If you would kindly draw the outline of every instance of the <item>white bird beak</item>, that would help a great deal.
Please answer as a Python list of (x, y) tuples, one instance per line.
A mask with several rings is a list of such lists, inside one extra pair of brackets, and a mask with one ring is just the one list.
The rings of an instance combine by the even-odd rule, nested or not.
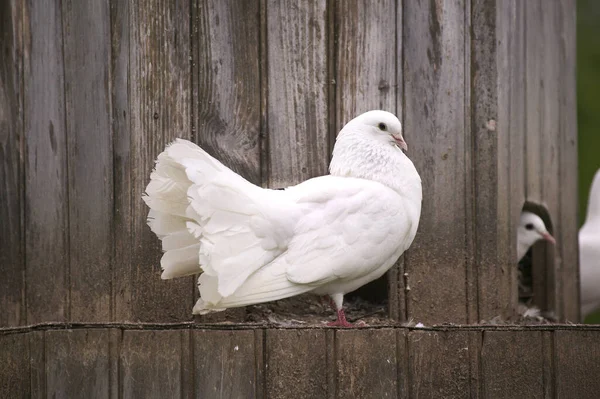
[(556, 245), (556, 242), (554, 237), (548, 233), (543, 233), (542, 235), (544, 239), (550, 242), (554, 245)]
[(407, 152), (408, 150), (407, 144), (406, 143), (401, 135), (392, 134), (392, 137), (395, 141), (398, 146), (403, 150)]

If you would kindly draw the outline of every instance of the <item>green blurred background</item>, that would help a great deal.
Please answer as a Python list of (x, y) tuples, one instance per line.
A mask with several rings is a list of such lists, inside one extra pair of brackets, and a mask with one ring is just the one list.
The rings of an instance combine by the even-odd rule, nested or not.
[[(578, 0), (577, 5), (577, 91), (578, 113), (578, 140), (579, 162), (579, 206), (580, 224), (585, 220), (589, 190), (594, 174), (600, 167), (600, 134), (598, 134), (600, 123), (600, 0)], [(589, 323), (600, 323), (600, 311), (587, 317), (585, 321)]]

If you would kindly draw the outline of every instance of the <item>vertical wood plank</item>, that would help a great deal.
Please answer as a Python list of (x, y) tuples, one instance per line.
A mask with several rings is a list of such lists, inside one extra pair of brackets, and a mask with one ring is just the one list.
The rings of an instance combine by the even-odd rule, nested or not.
[(47, 321), (65, 321), (68, 317), (68, 212), (66, 132), (64, 104), (64, 76), (62, 28), (60, 3), (48, 0), (38, 1), (28, 0), (24, 14), (24, 91), (25, 169), (25, 237), (26, 241), (25, 254), (27, 262), (25, 272), (27, 283), (27, 323), (37, 323)]
[(119, 368), (122, 338), (123, 330), (116, 328), (111, 328), (109, 331), (109, 386), (110, 391), (109, 394), (110, 398), (115, 399), (119, 399), (120, 385), (121, 384), (120, 377), (120, 370)]
[(273, 329), (266, 332), (265, 348), (266, 352), (265, 396), (269, 398), (312, 397), (318, 398), (327, 396), (327, 377), (326, 334), (325, 330), (289, 330), (285, 329), (279, 330)]
[(327, 92), (327, 81), (326, 0), (306, 2), (268, 0), (267, 5), (268, 81), (268, 108), (269, 176), (267, 180), (270, 187), (284, 187), (298, 183), (312, 177), (327, 173), (329, 154)]
[(336, 44), (335, 64), (336, 110), (337, 122), (336, 133), (348, 122), (359, 114), (374, 109), (380, 109), (396, 113), (396, 50), (395, 46), (396, 36), (396, 3), (392, 0), (385, 0), (376, 2), (337, 2), (334, 20)]
[(544, 365), (542, 339), (542, 332), (538, 331), (483, 331), (483, 343), (481, 357), (485, 392), (482, 397), (489, 398), (513, 398), (517, 397), (538, 398), (544, 398)]
[(0, 306), (3, 310), (0, 314), (0, 326), (13, 326), (26, 323), (26, 304), (24, 300), (25, 285), (24, 274), (24, 242), (23, 219), (24, 215), (23, 158), (23, 26), (23, 2), (16, 0), (2, 2), (0, 9), (0, 43), (3, 43), (3, 55), (0, 59), (0, 188), (0, 221), (0, 262), (3, 268), (3, 277), (0, 282)]
[(577, 173), (578, 158), (577, 147), (576, 67), (576, 7), (573, 1), (563, 0), (559, 2), (558, 25), (562, 27), (558, 42), (558, 47), (560, 56), (559, 103), (560, 123), (559, 132), (561, 140), (559, 145), (560, 161), (559, 171), (560, 185), (559, 196), (560, 206), (559, 210), (560, 218), (557, 222), (557, 228), (555, 232), (558, 238), (561, 257), (557, 277), (561, 283), (559, 295), (561, 299), (561, 306), (558, 310), (563, 320), (576, 322), (580, 320), (578, 250), (578, 200), (577, 179), (573, 178)]
[(197, 81), (197, 95), (194, 99), (194, 105), (196, 141), (205, 149), (225, 164), (255, 184), (261, 184), (260, 169), (260, 89), (259, 50), (260, 37), (259, 0), (241, 2), (237, 1), (199, 0), (197, 26), (194, 27), (194, 36), (197, 40), (197, 57), (194, 61), (194, 77)]
[(45, 332), (41, 331), (36, 331), (28, 334), (29, 338), (30, 382), (30, 393), (32, 398), (41, 398), (46, 397), (46, 376), (45, 353)]
[(182, 390), (181, 382), (182, 376), (181, 354), (183, 337), (187, 336), (184, 331), (164, 330), (158, 331), (148, 330), (140, 331), (131, 330), (124, 331), (121, 348), (120, 365), (120, 374), (121, 388), (120, 397), (126, 398), (155, 398), (180, 397)]
[(261, 382), (256, 379), (257, 373), (255, 359), (255, 341), (254, 332), (250, 330), (222, 331), (199, 330), (193, 331), (194, 343), (194, 353), (195, 393), (197, 398), (238, 397), (243, 398), (250, 398), (255, 396), (256, 384)]
[(65, 91), (68, 164), (70, 257), (70, 320), (75, 321), (108, 321), (111, 315), (111, 263), (113, 243), (112, 202), (113, 185), (112, 178), (113, 166), (109, 77), (111, 43), (110, 32), (110, 15), (108, 1), (92, 1), (86, 2), (69, 0), (62, 3), (64, 30)]
[[(391, 0), (375, 2), (336, 2), (334, 21), (335, 54), (330, 62), (334, 62), (335, 97), (330, 104), (335, 110), (336, 121), (332, 133), (337, 133), (345, 124), (358, 115), (369, 110), (380, 109), (396, 113), (397, 76), (396, 69), (397, 57), (396, 36), (398, 29), (396, 22), (396, 3)], [(396, 319), (404, 319), (403, 260), (388, 273), (388, 300), (389, 314)], [(366, 293), (378, 289), (378, 282), (360, 288), (355, 294), (361, 297)]]
[[(148, 209), (141, 199), (156, 157), (175, 137), (190, 138), (191, 115), (190, 52), (190, 3), (180, 0), (172, 2), (142, 2), (129, 4), (129, 90), (128, 97), (130, 114), (129, 127), (129, 153), (114, 166), (125, 168), (129, 167), (130, 175), (124, 178), (124, 172), (119, 170), (115, 172), (118, 182), (115, 187), (129, 190), (130, 199), (125, 201), (122, 194), (116, 195), (119, 201), (116, 206), (121, 214), (118, 218), (118, 227), (130, 222), (131, 232), (118, 243), (117, 254), (131, 250), (131, 259), (129, 263), (115, 265), (114, 281), (117, 293), (115, 302), (117, 319), (123, 320), (166, 321), (191, 320), (191, 309), (193, 305), (193, 277), (164, 281), (160, 279), (160, 249), (159, 241), (146, 224)], [(120, 155), (126, 149), (125, 138), (118, 145)]]
[(464, 1), (450, 2), (409, 2), (403, 4), (404, 83), (405, 129), (410, 144), (410, 154), (423, 181), (423, 197), (429, 200), (424, 201), (418, 233), (410, 250), (405, 256), (405, 265), (410, 289), (408, 300), (408, 317), (415, 317), (417, 321), (427, 323), (448, 321), (456, 323), (466, 322), (466, 268), (465, 261), (471, 254), (465, 252), (466, 217), (465, 200), (465, 188), (467, 184), (465, 173), (465, 155), (470, 149), (465, 140), (465, 47), (464, 38), (467, 33), (464, 28), (465, 6)]
[[(559, 168), (560, 156), (560, 120), (559, 103), (561, 95), (560, 91), (560, 54), (558, 47), (560, 40), (560, 32), (558, 16), (558, 1), (551, 4), (542, 3), (541, 10), (542, 10), (543, 48), (542, 62), (544, 67), (542, 78), (540, 82), (541, 100), (540, 108), (541, 130), (541, 139), (540, 148), (542, 165), (541, 186), (543, 203), (546, 207), (551, 218), (552, 224), (556, 229), (559, 225), (560, 187), (560, 172)], [(560, 262), (555, 261), (561, 256), (552, 245), (546, 243), (546, 251), (547, 265), (545, 270), (547, 282), (546, 290), (547, 294), (547, 309), (560, 313), (558, 306), (561, 282), (557, 273)], [(534, 273), (534, 282), (536, 277)]]
[(97, 330), (56, 330), (46, 332), (46, 361), (47, 395), (51, 397), (109, 398), (109, 334), (107, 329), (99, 329)]
[(418, 331), (410, 331), (408, 341), (409, 347), (410, 397), (442, 397), (465, 398), (470, 397), (469, 337), (467, 332), (452, 331), (448, 332)]
[(114, 230), (113, 265), (110, 277), (112, 286), (111, 301), (112, 312), (111, 321), (133, 319), (131, 308), (124, 302), (131, 300), (129, 288), (122, 282), (124, 275), (133, 271), (132, 254), (132, 201), (138, 201), (133, 195), (132, 166), (136, 155), (131, 153), (131, 113), (140, 111), (135, 109), (130, 109), (129, 89), (130, 83), (129, 58), (130, 46), (130, 27), (129, 20), (130, 14), (130, 0), (112, 0), (110, 4), (111, 20), (111, 63), (110, 67), (113, 141), (113, 220)]
[[(260, 0), (240, 2), (235, 1), (200, 0), (195, 4), (193, 19), (193, 33), (196, 45), (192, 48), (193, 120), (194, 140), (206, 150), (226, 165), (253, 183), (261, 185), (261, 124), (260, 17)], [(223, 313), (204, 316), (199, 319), (211, 321), (224, 317), (242, 320), (246, 312), (244, 307)], [(200, 294), (195, 290), (195, 299)]]
[(507, 132), (509, 136), (510, 182), (509, 187), (511, 204), (510, 219), (510, 230), (509, 235), (512, 240), (509, 253), (511, 266), (509, 270), (512, 282), (511, 291), (511, 300), (518, 303), (518, 263), (516, 246), (517, 242), (517, 231), (523, 206), (525, 201), (526, 167), (525, 150), (526, 114), (525, 105), (526, 101), (525, 90), (525, 2), (513, 0), (502, 5), (506, 12), (503, 26), (508, 32), (509, 59), (515, 60), (509, 63), (509, 80), (507, 84), (509, 92), (508, 107), (508, 115), (498, 118), (507, 122)]
[(596, 378), (600, 373), (600, 362), (597, 361), (600, 357), (600, 342), (597, 331), (555, 331), (555, 377), (557, 389), (556, 394), (558, 398), (593, 398), (597, 397), (600, 390), (600, 379)]
[(391, 329), (384, 329), (366, 330), (359, 329), (355, 330), (336, 330), (336, 366), (338, 379), (337, 384), (337, 397), (344, 398), (362, 398), (366, 397), (389, 398), (398, 398), (397, 371), (398, 363), (396, 347), (396, 332)]
[(525, 66), (526, 114), (526, 144), (525, 149), (526, 171), (526, 199), (540, 204), (542, 199), (541, 177), (542, 173), (541, 134), (543, 116), (541, 114), (540, 104), (543, 99), (540, 83), (544, 69), (544, 50), (543, 41), (544, 37), (542, 19), (544, 12), (540, 0), (525, 2), (525, 44), (526, 62)]
[(0, 374), (2, 382), (0, 385), (0, 397), (5, 398), (24, 398), (31, 397), (30, 368), (29, 334), (22, 333), (0, 336)]
[(398, 397), (404, 399), (408, 399), (410, 394), (410, 382), (409, 378), (410, 372), (409, 362), (408, 339), (409, 332), (408, 329), (398, 329), (397, 332), (396, 356), (397, 360), (397, 369), (398, 373), (397, 377), (398, 385)]
[[(512, 294), (511, 276), (509, 269), (515, 267), (514, 261), (507, 256), (513, 240), (509, 236), (510, 217), (510, 202), (508, 180), (511, 166), (508, 162), (509, 133), (505, 124), (508, 120), (506, 111), (502, 109), (508, 100), (508, 94), (505, 90), (508, 86), (508, 61), (507, 35), (502, 37), (502, 10), (495, 0), (477, 0), (471, 2), (471, 21), (472, 25), (471, 50), (471, 94), (471, 132), (474, 141), (473, 156), (472, 173), (474, 181), (474, 222), (475, 264), (469, 266), (476, 268), (478, 292), (477, 296), (478, 308), (477, 317), (470, 315), (471, 322), (500, 316), (508, 317), (516, 304), (511, 302)], [(499, 120), (500, 111), (504, 119)]]

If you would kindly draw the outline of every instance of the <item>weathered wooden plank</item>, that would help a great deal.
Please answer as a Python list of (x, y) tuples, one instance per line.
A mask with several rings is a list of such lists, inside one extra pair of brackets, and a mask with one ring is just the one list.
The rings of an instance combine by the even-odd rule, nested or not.
[(68, 317), (68, 208), (66, 134), (64, 103), (64, 81), (62, 28), (60, 3), (48, 0), (34, 1), (26, 1), (24, 16), (24, 119), (25, 141), (25, 240), (27, 295), (27, 323), (49, 321), (65, 321)]
[[(525, 125), (526, 121), (525, 102), (525, 3), (517, 0), (503, 3), (504, 14), (502, 28), (508, 31), (509, 60), (514, 60), (508, 64), (509, 81), (504, 85), (508, 86), (509, 94), (507, 116), (499, 116), (499, 120), (506, 121), (508, 130), (510, 151), (509, 150), (510, 180), (509, 188), (511, 204), (510, 215), (510, 226), (509, 235), (512, 240), (508, 253), (510, 262), (511, 283), (511, 301), (518, 301), (518, 263), (516, 247), (517, 228), (520, 222), (520, 217), (525, 200), (526, 161), (525, 156)], [(501, 111), (506, 109), (501, 107)]]
[(397, 361), (397, 369), (398, 373), (397, 377), (398, 385), (398, 398), (409, 398), (410, 391), (409, 374), (410, 374), (408, 344), (408, 339), (409, 331), (405, 329), (398, 329), (397, 332), (396, 355)]
[(131, 112), (139, 112), (139, 110), (129, 108), (129, 86), (130, 74), (129, 67), (130, 37), (129, 30), (130, 0), (114, 0), (110, 2), (111, 11), (111, 62), (110, 66), (113, 143), (113, 197), (114, 255), (112, 272), (110, 276), (113, 288), (111, 296), (112, 320), (125, 320), (133, 318), (131, 308), (125, 302), (131, 300), (131, 288), (125, 286), (123, 274), (132, 272), (132, 222), (131, 217), (132, 201), (139, 200), (132, 195), (133, 186), (131, 169), (136, 155), (131, 153)]
[(120, 386), (120, 372), (119, 367), (121, 346), (123, 330), (112, 327), (109, 331), (109, 388), (110, 390), (109, 395), (111, 399), (119, 398)]
[[(382, 109), (393, 113), (397, 113), (396, 98), (397, 91), (396, 52), (399, 48), (394, 46), (397, 32), (402, 32), (396, 25), (396, 5), (394, 1), (387, 0), (376, 2), (340, 2), (336, 4), (334, 22), (335, 51), (334, 62), (335, 97), (330, 99), (330, 106), (335, 109), (336, 122), (330, 134), (337, 134), (343, 125), (361, 113), (374, 109)], [(388, 283), (390, 315), (396, 319), (404, 319), (403, 260), (388, 275)], [(361, 297), (379, 289), (380, 282), (376, 282), (361, 288), (354, 294)]]
[(107, 329), (98, 329), (96, 330), (57, 330), (45, 332), (45, 353), (47, 388), (47, 396), (62, 398), (109, 398), (109, 333)]
[(525, 81), (526, 99), (525, 106), (527, 111), (526, 116), (526, 144), (525, 148), (526, 184), (526, 199), (539, 204), (542, 202), (542, 189), (541, 185), (542, 169), (542, 157), (541, 150), (543, 114), (540, 106), (543, 99), (542, 85), (543, 73), (545, 68), (544, 61), (544, 46), (543, 17), (545, 13), (541, 0), (525, 1), (525, 50), (526, 54), (525, 61)]
[(513, 398), (517, 397), (538, 398), (546, 397), (543, 377), (544, 373), (544, 365), (542, 335), (542, 331), (483, 331), (483, 344), (481, 354), (483, 384), (485, 391), (482, 397), (489, 398)]
[(15, 334), (0, 336), (0, 374), (2, 382), (0, 384), (0, 397), (5, 398), (24, 398), (31, 397), (30, 370), (29, 335), (24, 333), (22, 334)]
[[(160, 280), (160, 243), (146, 224), (148, 209), (141, 199), (156, 157), (175, 137), (189, 138), (191, 117), (190, 50), (190, 3), (184, 1), (160, 2), (129, 3), (129, 17), (114, 23), (126, 23), (129, 27), (129, 91), (128, 96), (130, 120), (127, 127), (121, 126), (128, 137), (123, 137), (115, 146), (122, 159), (115, 164), (116, 189), (129, 189), (130, 199), (125, 200), (123, 194), (117, 194), (118, 226), (130, 223), (131, 229), (128, 235), (123, 232), (117, 253), (131, 251), (131, 262), (115, 265), (114, 281), (116, 286), (116, 318), (121, 320), (170, 321), (191, 319), (194, 286), (192, 277), (165, 281)], [(130, 174), (127, 178), (124, 171), (117, 168), (129, 168)], [(113, 43), (113, 52), (120, 51)], [(121, 45), (127, 40), (121, 36)]]
[(597, 377), (600, 373), (600, 342), (597, 331), (555, 331), (555, 368), (556, 394), (558, 398), (596, 398), (600, 389), (600, 381)]
[(147, 330), (143, 331), (124, 331), (121, 347), (120, 364), (120, 376), (121, 390), (120, 394), (124, 398), (155, 398), (180, 397), (182, 390), (181, 384), (182, 380), (182, 348), (188, 351), (185, 331), (164, 330), (158, 331)]
[[(260, 5), (258, 0), (241, 2), (233, 1), (200, 0), (194, 9), (194, 18), (193, 33), (198, 45), (193, 47), (193, 95), (194, 139), (205, 149), (226, 165), (255, 184), (261, 185), (261, 107), (260, 42)], [(223, 318), (243, 320), (245, 313), (244, 307), (219, 314), (214, 314), (202, 317), (203, 321), (217, 321)]]
[(561, 256), (559, 260), (557, 278), (560, 282), (560, 297), (570, 299), (560, 301), (559, 314), (563, 320), (574, 321), (580, 321), (578, 270), (578, 213), (577, 209), (578, 199), (577, 190), (578, 184), (576, 178), (578, 161), (577, 144), (576, 70), (576, 8), (572, 1), (562, 0), (559, 4), (558, 19), (557, 24), (562, 28), (557, 45), (560, 56), (559, 103), (559, 127), (560, 141), (559, 145), (560, 161), (559, 173), (560, 183), (559, 197), (560, 201), (560, 218), (557, 222), (556, 233)]
[(194, 27), (194, 36), (198, 41), (198, 58), (194, 60), (195, 67), (194, 76), (198, 81), (197, 95), (194, 99), (195, 126), (196, 142), (226, 165), (256, 184), (260, 184), (260, 99), (259, 42), (260, 38), (259, 7), (259, 0), (241, 2), (237, 1), (199, 0), (198, 25)]
[(335, 65), (336, 108), (337, 124), (336, 133), (346, 123), (359, 114), (374, 109), (380, 109), (396, 113), (396, 50), (394, 46), (396, 38), (396, 6), (393, 0), (384, 0), (376, 2), (339, 2), (336, 6), (334, 23), (336, 43)]
[(109, 77), (111, 43), (110, 34), (110, 17), (108, 1), (90, 1), (86, 2), (69, 0), (62, 3), (64, 28), (65, 98), (68, 167), (70, 268), (70, 320), (75, 321), (108, 321), (111, 316), (111, 262), (113, 246), (113, 212), (111, 112), (110, 106)]
[(397, 378), (397, 372), (398, 363), (396, 347), (397, 333), (392, 329), (358, 330), (336, 330), (336, 353), (337, 389), (337, 397), (344, 398), (362, 398), (366, 397), (389, 398), (397, 398), (399, 389)]
[(327, 377), (326, 334), (325, 330), (274, 330), (266, 330), (265, 349), (265, 397), (272, 398), (308, 397), (318, 398), (327, 396)]
[(22, 22), (23, 2), (15, 0), (3, 2), (0, 8), (0, 41), (4, 47), (3, 56), (0, 60), (0, 185), (0, 220), (4, 221), (0, 225), (0, 263), (3, 267), (3, 277), (0, 282), (0, 306), (3, 310), (0, 315), (0, 326), (13, 326), (26, 323), (26, 309), (24, 299), (25, 286), (24, 275), (24, 237), (23, 224), (24, 220), (23, 153), (23, 30)]
[(409, 397), (441, 397), (464, 398), (470, 397), (470, 390), (469, 341), (468, 333), (455, 331), (447, 332), (419, 331), (410, 331), (408, 338), (409, 362)]
[(284, 187), (298, 183), (312, 177), (325, 174), (327, 170), (329, 156), (327, 92), (326, 0), (305, 2), (270, 0), (267, 3), (268, 83), (268, 133), (269, 153), (268, 157), (270, 169), (267, 184), (272, 187)]
[(193, 332), (194, 348), (194, 370), (195, 376), (194, 380), (196, 397), (201, 398), (233, 397), (246, 398), (256, 397), (256, 385), (261, 382), (256, 380), (255, 343), (254, 332), (250, 330), (222, 331), (199, 330)]
[[(543, 49), (542, 60), (544, 67), (540, 84), (540, 97), (541, 141), (540, 145), (542, 174), (540, 177), (543, 202), (550, 216), (552, 226), (559, 226), (560, 188), (560, 172), (559, 168), (560, 154), (560, 119), (559, 104), (561, 95), (560, 91), (560, 54), (558, 47), (561, 31), (557, 29), (558, 19), (558, 1), (551, 4), (541, 2), (542, 16), (543, 41), (541, 45)], [(560, 294), (560, 282), (557, 278), (556, 259), (562, 256), (552, 245), (546, 243), (546, 290), (547, 294), (546, 305), (547, 310), (559, 311), (557, 307)], [(534, 282), (536, 277), (534, 273)]]
[(509, 134), (505, 124), (508, 120), (508, 115), (502, 108), (508, 100), (508, 94), (505, 90), (508, 86), (508, 32), (503, 33), (501, 23), (502, 8), (493, 0), (478, 0), (471, 2), (471, 78), (471, 132), (474, 142), (472, 172), (474, 183), (474, 212), (471, 216), (474, 224), (475, 263), (469, 266), (476, 269), (478, 292), (477, 296), (478, 308), (477, 315), (470, 315), (470, 321), (477, 321), (497, 316), (509, 316), (516, 304), (508, 300), (513, 298), (510, 268), (515, 268), (514, 261), (508, 257), (508, 249), (515, 238), (509, 236), (510, 216), (510, 200), (508, 182), (511, 166), (508, 162)]
[(29, 357), (30, 363), (29, 367), (30, 373), (30, 396), (33, 398), (39, 398), (46, 397), (46, 377), (45, 354), (45, 332), (41, 331), (36, 331), (28, 334), (29, 338)]
[(418, 233), (409, 253), (405, 255), (405, 264), (410, 290), (408, 297), (408, 317), (417, 317), (419, 322), (427, 323), (448, 321), (458, 323), (467, 322), (466, 289), (465, 280), (466, 272), (465, 259), (473, 255), (465, 252), (465, 193), (462, 187), (466, 187), (465, 168), (465, 155), (470, 149), (465, 140), (465, 33), (465, 5), (463, 1), (450, 2), (407, 2), (403, 3), (404, 21), (403, 31), (404, 49), (404, 103), (405, 109), (404, 126), (410, 145), (410, 154), (423, 181), (423, 196), (429, 200), (424, 201)]

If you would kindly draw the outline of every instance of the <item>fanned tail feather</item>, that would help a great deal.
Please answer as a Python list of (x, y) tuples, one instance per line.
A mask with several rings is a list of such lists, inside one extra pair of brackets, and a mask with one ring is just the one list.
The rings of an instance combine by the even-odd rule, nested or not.
[[(285, 248), (273, 238), (271, 222), (265, 218), (261, 210), (276, 205), (271, 203), (271, 195), (282, 195), (279, 191), (265, 190), (252, 184), (230, 170), (193, 143), (178, 139), (160, 154), (143, 198), (151, 210), (148, 216), (148, 223), (152, 231), (162, 240), (163, 256), (161, 260), (162, 278), (169, 279), (203, 272), (199, 278), (200, 299), (194, 308), (195, 314), (221, 310), (233, 306), (241, 306), (248, 301), (263, 302), (269, 298), (281, 295), (280, 291), (269, 292), (269, 284), (262, 283), (258, 289), (252, 284), (251, 296), (246, 295), (246, 281), (258, 281), (253, 275), (264, 276), (259, 269), (273, 261)], [(286, 284), (278, 275), (271, 284)]]

